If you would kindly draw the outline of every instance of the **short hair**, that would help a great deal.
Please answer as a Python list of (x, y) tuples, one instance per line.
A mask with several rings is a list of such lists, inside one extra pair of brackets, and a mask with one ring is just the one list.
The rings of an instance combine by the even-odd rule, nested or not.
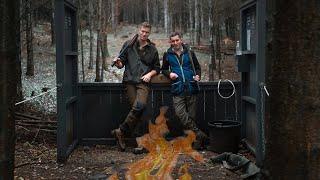
[(182, 37), (181, 33), (177, 32), (172, 32), (169, 37), (169, 39), (170, 39), (175, 36), (178, 36), (179, 38), (183, 38)]
[(140, 29), (142, 27), (151, 29), (152, 28), (151, 24), (147, 22), (144, 22), (140, 24)]

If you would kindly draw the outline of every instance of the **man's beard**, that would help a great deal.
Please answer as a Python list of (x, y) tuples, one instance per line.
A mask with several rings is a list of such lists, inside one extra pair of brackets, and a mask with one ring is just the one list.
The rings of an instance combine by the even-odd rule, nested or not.
[(176, 51), (181, 51), (182, 50), (182, 46), (173, 46), (173, 50)]
[(148, 38), (146, 37), (140, 36), (139, 40), (142, 41), (147, 41)]

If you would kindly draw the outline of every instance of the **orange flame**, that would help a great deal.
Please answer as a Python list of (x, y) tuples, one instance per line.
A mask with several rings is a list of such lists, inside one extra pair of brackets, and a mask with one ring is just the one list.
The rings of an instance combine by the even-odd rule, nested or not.
[(191, 180), (192, 178), (190, 174), (188, 172), (188, 164), (184, 164), (184, 165), (180, 167), (179, 172), (180, 174), (183, 173), (183, 175), (179, 177), (179, 180)]
[[(164, 116), (169, 107), (160, 107), (160, 115), (156, 119), (155, 124), (149, 122), (149, 133), (137, 138), (137, 142), (139, 146), (142, 146), (148, 150), (149, 152), (144, 158), (135, 163), (129, 165), (128, 168), (129, 169), (126, 174), (126, 179), (131, 180), (147, 180), (164, 179), (169, 180), (173, 179), (171, 175), (172, 171), (176, 165), (179, 155), (184, 154), (191, 156), (194, 159), (200, 162), (204, 162), (203, 156), (196, 151), (192, 149), (192, 144), (196, 137), (195, 133), (191, 130), (185, 131), (186, 135), (185, 137), (179, 137), (173, 140), (168, 141), (162, 136), (169, 131), (166, 123), (167, 119)], [(185, 163), (180, 169), (180, 173), (185, 173), (178, 178), (181, 180), (188, 180), (192, 179), (190, 174), (187, 171), (188, 167)], [(113, 174), (113, 178), (115, 177)]]

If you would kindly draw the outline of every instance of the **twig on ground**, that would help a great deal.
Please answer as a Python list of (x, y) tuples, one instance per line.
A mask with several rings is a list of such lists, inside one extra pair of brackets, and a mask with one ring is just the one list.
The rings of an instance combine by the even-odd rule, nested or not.
[(22, 163), (18, 165), (15, 166), (15, 168), (19, 168), (27, 165), (42, 164), (48, 164), (56, 162), (52, 160), (48, 162), (28, 162)]
[(18, 127), (23, 129), (29, 132), (32, 131), (28, 129), (21, 125), (17, 125), (17, 123), (16, 126), (18, 126)]
[(38, 135), (40, 130), (40, 125), (39, 127), (36, 134), (33, 139), (31, 143), (32, 145), (34, 143)]
[(25, 114), (16, 112), (15, 115), (17, 116), (24, 117), (30, 119), (41, 120), (41, 118), (36, 116)]

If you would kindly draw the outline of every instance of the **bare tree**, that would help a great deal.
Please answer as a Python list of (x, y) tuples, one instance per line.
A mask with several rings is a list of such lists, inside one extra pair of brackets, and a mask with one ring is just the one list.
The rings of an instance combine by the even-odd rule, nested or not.
[(200, 10), (199, 14), (200, 18), (199, 17), (200, 21), (200, 30), (199, 32), (201, 38), (204, 34), (205, 28), (204, 16), (205, 12), (204, 10), (206, 9), (203, 7), (204, 5), (202, 1), (201, 3), (199, 3)]
[(102, 9), (106, 10), (101, 13), (103, 13), (102, 16), (101, 20), (102, 26), (101, 35), (102, 41), (101, 46), (102, 64), (102, 69), (101, 71), (102, 75), (101, 75), (103, 78), (103, 71), (108, 69), (107, 66), (106, 60), (110, 55), (108, 49), (108, 32), (107, 30), (109, 21), (111, 19), (106, 16), (110, 13), (108, 13), (108, 3), (103, 3), (104, 8)]
[(153, 12), (152, 10), (153, 14), (152, 20), (153, 19), (152, 21), (153, 23), (157, 28), (158, 23), (159, 24), (158, 20), (159, 12), (159, 7), (158, 7), (159, 5), (158, 0), (153, 0), (153, 4), (152, 8), (153, 6)]
[(111, 11), (112, 27), (114, 34), (115, 38), (117, 35), (117, 28), (118, 24), (119, 10), (119, 0), (112, 0), (111, 3)]
[(32, 15), (33, 17), (32, 10), (32, 1), (30, 0), (26, 0), (26, 16), (25, 14), (26, 21), (25, 19), (26, 25), (26, 29), (27, 53), (27, 68), (26, 75), (29, 76), (33, 76), (34, 74), (34, 65), (33, 48), (33, 28), (32, 23), (33, 25)]
[(0, 120), (1, 118), (0, 125), (0, 179), (14, 179), (14, 162), (15, 140), (15, 128), (14, 113), (15, 109), (14, 105), (16, 100), (18, 75), (18, 67), (17, 59), (19, 56), (19, 44), (20, 24), (19, 13), (20, 9), (19, 4), (20, 1), (16, 1), (2, 0), (0, 4), (0, 10), (1, 14), (0, 19), (0, 51), (1, 57), (0, 80)]
[(190, 42), (193, 46), (194, 42), (194, 23), (193, 8), (193, 4), (194, 6), (193, 0), (189, 0), (188, 2), (190, 3), (188, 3), (189, 13), (188, 11), (189, 15), (189, 28), (190, 38)]
[(221, 54), (221, 31), (220, 26), (219, 17), (217, 17), (216, 26), (215, 24), (215, 29), (216, 45), (216, 59), (218, 59), (218, 76), (220, 80), (222, 75), (221, 70), (221, 57), (222, 59)]
[(88, 69), (93, 69), (93, 40), (94, 42), (93, 33), (93, 24), (94, 26), (93, 21), (94, 21), (93, 14), (93, 1), (90, 0), (89, 3), (89, 17), (88, 15), (89, 21), (89, 32), (90, 40), (89, 44), (90, 42), (89, 53), (89, 65)]
[(83, 24), (81, 20), (82, 10), (83, 12), (82, 7), (82, 0), (78, 0), (78, 19), (79, 25), (78, 23), (80, 34), (80, 41), (81, 57), (81, 65), (82, 77), (82, 81), (85, 82), (85, 78), (84, 63), (84, 59), (83, 42), (83, 32), (82, 28)]
[(100, 72), (102, 68), (100, 67), (101, 65), (101, 60), (100, 56), (101, 52), (100, 53), (101, 39), (101, 12), (102, 0), (100, 0), (98, 1), (97, 10), (98, 14), (97, 17), (98, 21), (97, 26), (97, 41), (96, 50), (97, 48), (96, 55), (96, 75), (95, 82), (102, 82), (103, 80), (101, 76), (101, 72)]
[(214, 34), (214, 18), (215, 20), (214, 9), (215, 9), (214, 2), (210, 1), (209, 3), (210, 11), (210, 44), (210, 58), (211, 64), (209, 66), (209, 81), (214, 81), (214, 72), (216, 69), (216, 64), (215, 60), (216, 60), (215, 56), (214, 39), (215, 35)]
[(194, 0), (195, 8), (194, 12), (195, 18), (195, 41), (198, 46), (200, 43), (200, 15), (199, 11), (200, 9), (200, 5), (199, 0)]
[(169, 32), (169, 13), (168, 0), (164, 0), (164, 22), (165, 32), (168, 36)]
[(150, 0), (146, 0), (146, 17), (148, 22), (150, 22), (150, 15), (149, 11), (150, 7), (149, 8), (150, 4)]
[(55, 35), (54, 28), (55, 30), (54, 23), (54, 14), (55, 4), (54, 2), (56, 1), (52, 0), (51, 1), (51, 12), (52, 10), (51, 15), (51, 19), (50, 17), (51, 22), (50, 20), (51, 26), (51, 45), (53, 46), (55, 43)]

